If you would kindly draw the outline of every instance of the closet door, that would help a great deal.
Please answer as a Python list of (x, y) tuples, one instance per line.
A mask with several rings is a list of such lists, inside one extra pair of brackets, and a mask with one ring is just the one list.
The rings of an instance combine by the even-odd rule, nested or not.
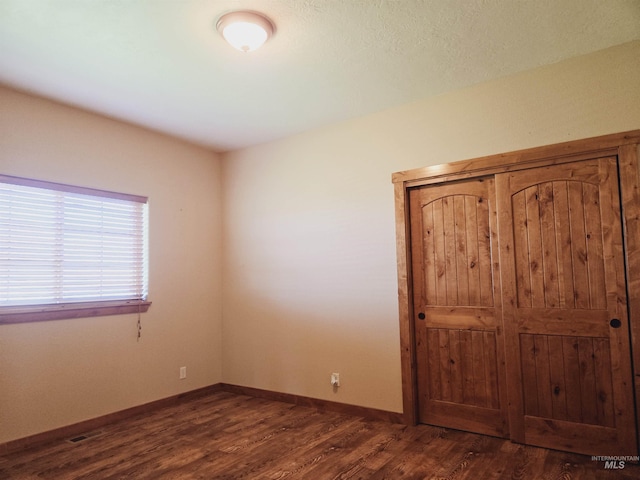
[(503, 288), (503, 305), (509, 397), (509, 419), (512, 440), (551, 448), (598, 455), (637, 455), (625, 278), (616, 157), (590, 160), (496, 175), (500, 253)]
[(412, 269), (413, 313), (415, 337), (419, 422), (499, 436), (508, 435), (504, 371), (504, 347), (500, 325), (501, 317), (497, 282), (499, 277), (493, 270), (496, 216), (493, 179), (489, 177), (416, 188), (409, 191)]

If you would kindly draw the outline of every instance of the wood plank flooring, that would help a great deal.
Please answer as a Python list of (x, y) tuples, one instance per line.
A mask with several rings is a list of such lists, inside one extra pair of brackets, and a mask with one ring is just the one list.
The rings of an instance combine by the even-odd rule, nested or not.
[(87, 432), (88, 439), (74, 443), (62, 441), (0, 456), (0, 479), (30, 480), (35, 479), (208, 479), (313, 479), (449, 479), (640, 479), (640, 466), (626, 463), (624, 469), (604, 470), (604, 462), (591, 461), (591, 457), (514, 444), (506, 440), (425, 425), (410, 427), (330, 412), (320, 412), (312, 408), (225, 392), (217, 392), (106, 426), (95, 432)]

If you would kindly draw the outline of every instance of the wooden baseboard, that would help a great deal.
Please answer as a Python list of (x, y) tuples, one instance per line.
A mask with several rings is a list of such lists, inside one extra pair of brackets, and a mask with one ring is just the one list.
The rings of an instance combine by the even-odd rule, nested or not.
[(215, 384), (154, 401), (73, 424), (7, 442), (0, 444), (0, 455), (5, 454), (58, 440), (70, 438), (96, 430), (106, 425), (165, 407), (170, 406), (195, 398), (221, 391), (221, 384)]
[(63, 439), (67, 439), (94, 431), (106, 425), (138, 415), (187, 401), (191, 399), (222, 391), (236, 394), (262, 398), (314, 408), (320, 411), (329, 411), (393, 423), (404, 423), (403, 415), (399, 413), (311, 398), (302, 396), (222, 383), (219, 383), (158, 400), (66, 426), (14, 440), (0, 444), (0, 455), (8, 454), (20, 450)]
[(367, 418), (367, 419), (384, 421), (391, 423), (405, 423), (404, 418), (402, 413), (393, 412), (371, 408), (318, 399), (291, 394), (276, 392), (249, 387), (226, 384), (222, 383), (220, 386), (223, 391), (260, 398), (264, 398), (302, 406), (310, 407), (322, 411), (329, 411)]

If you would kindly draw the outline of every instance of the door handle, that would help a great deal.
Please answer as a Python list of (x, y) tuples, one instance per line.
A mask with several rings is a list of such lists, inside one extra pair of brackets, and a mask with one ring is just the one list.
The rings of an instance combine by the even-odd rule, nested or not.
[(424, 320), (426, 317), (424, 313), (422, 312), (421, 311), (418, 315), (418, 317), (420, 320)]
[(613, 328), (621, 328), (619, 327), (623, 324), (622, 323), (619, 319), (615, 318), (611, 320), (610, 321), (610, 326)]

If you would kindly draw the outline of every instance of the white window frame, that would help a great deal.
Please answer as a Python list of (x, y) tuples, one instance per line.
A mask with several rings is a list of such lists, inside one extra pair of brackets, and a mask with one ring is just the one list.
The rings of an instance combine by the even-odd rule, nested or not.
[[(12, 255), (8, 236), (3, 237), (0, 231), (0, 324), (63, 319), (146, 312), (152, 303), (147, 300), (148, 280), (148, 260), (147, 197), (126, 194), (5, 175), (0, 175), (0, 183), (27, 188), (23, 189), (26, 193), (35, 192), (32, 188), (43, 189), (38, 192), (55, 193), (56, 201), (72, 199), (76, 202), (102, 204), (109, 211), (114, 204), (120, 204), (139, 213), (142, 220), (135, 222), (137, 242), (135, 258), (135, 267), (127, 267), (136, 272), (133, 285), (121, 291), (116, 287), (117, 293), (110, 292), (108, 288), (98, 287), (86, 298), (83, 293), (61, 291), (60, 295), (51, 294), (44, 303), (27, 299), (18, 300), (9, 298), (12, 286), (9, 273), (12, 267)], [(3, 216), (3, 205), (0, 203), (0, 229), (8, 231), (15, 225), (14, 216), (8, 214), (9, 206), (5, 203)], [(65, 218), (67, 229), (71, 221), (65, 213), (55, 215), (55, 224), (61, 231), (65, 231)], [(51, 281), (65, 269), (61, 267), (49, 277)], [(10, 240), (15, 243), (23, 240), (15, 236)], [(77, 223), (73, 231), (78, 232)], [(51, 199), (52, 210), (55, 202)], [(65, 245), (66, 240), (61, 240), (61, 244)], [(7, 193), (8, 201), (12, 194)], [(95, 274), (94, 270), (89, 269), (90, 273)], [(91, 235), (96, 238), (95, 230)], [(143, 244), (140, 249), (140, 238)], [(4, 195), (0, 195), (0, 201)]]

